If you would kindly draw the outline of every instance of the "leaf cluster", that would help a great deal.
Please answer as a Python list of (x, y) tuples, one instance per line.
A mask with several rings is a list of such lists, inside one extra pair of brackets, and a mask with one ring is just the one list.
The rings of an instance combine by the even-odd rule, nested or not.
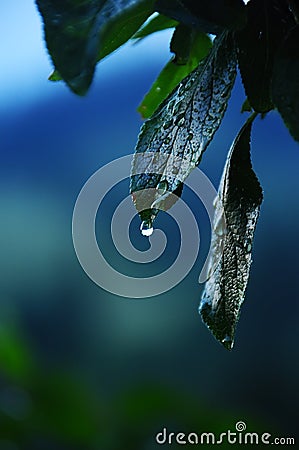
[(50, 79), (54, 81), (63, 79), (74, 93), (84, 95), (92, 82), (96, 64), (129, 40), (137, 42), (158, 31), (174, 28), (169, 48), (173, 55), (137, 109), (146, 120), (141, 129), (132, 166), (130, 191), (145, 228), (151, 228), (158, 211), (169, 209), (181, 194), (185, 179), (198, 164), (220, 125), (239, 69), (247, 97), (241, 110), (253, 113), (232, 144), (224, 170), (216, 206), (212, 237), (213, 252), (210, 262), (210, 272), (200, 305), (200, 312), (204, 321), (218, 340), (228, 349), (232, 349), (236, 327), (248, 282), (254, 233), (262, 200), (262, 190), (252, 168), (250, 156), (250, 138), (252, 123), (257, 114), (264, 115), (275, 108), (279, 111), (293, 138), (299, 141), (299, 0), (251, 0), (246, 4), (240, 0), (36, 0), (44, 22), (46, 44), (55, 67)]
[(63, 79), (75, 93), (82, 95), (86, 93), (93, 79), (96, 64), (129, 40), (140, 40), (153, 33), (169, 28), (175, 28), (170, 45), (170, 49), (174, 56), (165, 67), (138, 109), (144, 118), (148, 118), (179, 83), (185, 77), (196, 68), (198, 64), (207, 54), (212, 44), (210, 34), (220, 35), (225, 29), (232, 33), (238, 56), (238, 63), (247, 97), (247, 107), (264, 114), (272, 109), (277, 108), (294, 138), (299, 140), (298, 121), (299, 88), (298, 75), (298, 13), (299, 7), (298, 0), (250, 0), (246, 6), (242, 0), (155, 0), (35, 0), (43, 19), (46, 43), (55, 68), (49, 79), (55, 81)]

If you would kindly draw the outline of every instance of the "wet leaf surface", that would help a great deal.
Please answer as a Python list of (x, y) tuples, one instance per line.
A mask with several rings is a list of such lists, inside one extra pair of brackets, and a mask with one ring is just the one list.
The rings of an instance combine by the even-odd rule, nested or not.
[(263, 196), (259, 182), (252, 168), (250, 156), (250, 139), (252, 120), (251, 118), (243, 127), (237, 136), (232, 146), (227, 159), (219, 189), (219, 194), (215, 202), (215, 212), (212, 236), (212, 245), (213, 251), (209, 266), (209, 278), (205, 286), (199, 309), (202, 318), (213, 334), (229, 351), (234, 343), (235, 330), (244, 298), (249, 277), (249, 273), (252, 260), (252, 252), (253, 238)]
[[(172, 205), (174, 200), (172, 194), (180, 194), (184, 180), (198, 164), (203, 153), (211, 141), (222, 120), (235, 78), (236, 71), (235, 56), (232, 38), (227, 33), (223, 33), (214, 43), (210, 53), (190, 75), (184, 79), (166, 100), (161, 105), (153, 116), (143, 124), (138, 141), (132, 167), (130, 189), (138, 212), (143, 221), (153, 221), (159, 209), (167, 210)], [(159, 185), (162, 181), (166, 187), (162, 194)], [(147, 189), (151, 187), (151, 193)]]
[[(176, 56), (169, 61), (158, 76), (151, 88), (142, 101), (138, 108), (139, 111), (143, 118), (148, 118), (155, 112), (158, 107), (177, 86), (177, 85), (197, 67), (199, 63), (208, 53), (212, 45), (210, 38), (205, 34), (195, 30), (188, 29), (188, 32), (186, 29), (186, 34), (189, 33), (188, 39), (184, 39), (184, 45), (177, 46), (176, 39), (172, 39), (172, 50)], [(176, 32), (174, 36), (178, 35)]]

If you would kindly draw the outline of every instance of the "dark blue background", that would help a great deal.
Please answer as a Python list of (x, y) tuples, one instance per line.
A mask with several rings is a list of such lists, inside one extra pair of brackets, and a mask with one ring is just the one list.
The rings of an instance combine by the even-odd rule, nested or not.
[[(97, 397), (113, 398), (140, 385), (162, 386), (190, 399), (198, 406), (198, 414), (216, 413), (220, 423), (226, 417), (231, 418), (231, 428), (239, 419), (280, 436), (295, 436), (297, 426), (298, 390), (298, 230), (299, 150), (276, 112), (269, 113), (264, 120), (257, 119), (253, 129), (252, 146), (253, 164), (264, 190), (264, 200), (255, 238), (251, 276), (237, 332), (235, 349), (229, 353), (216, 342), (202, 323), (197, 311), (202, 287), (198, 285), (197, 278), (201, 268), (199, 260), (183, 282), (169, 292), (154, 298), (139, 300), (119, 298), (102, 290), (92, 283), (80, 267), (72, 245), (71, 230), (72, 211), (78, 194), (84, 183), (98, 168), (120, 156), (133, 152), (141, 121), (135, 108), (169, 56), (167, 45), (169, 33), (163, 33), (137, 46), (128, 46), (100, 65), (91, 90), (85, 98), (75, 97), (62, 83), (54, 84), (46, 80), (51, 70), (41, 38), (39, 19), (31, 2), (27, 1), (17, 10), (12, 6), (0, 5), (0, 18), (5, 36), (1, 40), (0, 129), (1, 134), (0, 221), (1, 327), (15, 326), (28, 342), (39, 364), (51, 372), (51, 367), (69, 371), (87, 380)], [(202, 160), (201, 168), (217, 186), (229, 146), (245, 118), (239, 111), (244, 98), (243, 88), (238, 78), (223, 124)], [(199, 221), (206, 220), (200, 206), (186, 189), (182, 197), (190, 204)], [(123, 184), (111, 195), (122, 200), (127, 194), (127, 184)], [(159, 220), (160, 227), (168, 226), (167, 214)], [(110, 242), (112, 262), (117, 265), (117, 256)], [(209, 235), (204, 224), (202, 239), (208, 241)], [(173, 257), (172, 250), (168, 249), (170, 261)]]

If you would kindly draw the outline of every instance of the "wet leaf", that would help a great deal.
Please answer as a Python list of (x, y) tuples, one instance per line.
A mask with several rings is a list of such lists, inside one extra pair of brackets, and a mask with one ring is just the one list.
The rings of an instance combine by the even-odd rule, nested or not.
[(161, 14), (157, 15), (151, 19), (134, 34), (133, 39), (137, 39), (140, 40), (156, 32), (175, 27), (179, 24), (178, 23), (177, 21), (170, 18)]
[(299, 26), (296, 26), (291, 32), (284, 42), (277, 56), (274, 67), (272, 87), (273, 100), (285, 123), (294, 139), (299, 140), (299, 45)]
[(273, 70), (274, 57), (280, 44), (286, 33), (294, 23), (292, 15), (288, 8), (287, 2), (280, 2), (277, 0), (251, 0), (246, 7), (248, 11), (248, 18), (246, 27), (235, 34), (238, 48), (238, 61), (244, 87), (250, 104), (255, 111), (263, 113), (273, 109), (273, 104), (271, 96), (271, 82)]
[(215, 212), (212, 237), (212, 245), (213, 251), (209, 266), (208, 278), (202, 297), (199, 310), (203, 320), (216, 338), (229, 350), (233, 347), (236, 326), (244, 298), (247, 285), (252, 258), (252, 252), (253, 238), (262, 200), (262, 190), (258, 180), (252, 168), (250, 156), (250, 138), (253, 115), (243, 127), (237, 136), (232, 146), (227, 159), (215, 204)]
[[(165, 101), (160, 106), (155, 114), (143, 124), (137, 145), (132, 168), (130, 189), (133, 194), (133, 200), (142, 220), (152, 222), (157, 213), (157, 209), (168, 209), (174, 200), (170, 193), (178, 194), (182, 187), (182, 183), (199, 162), (202, 155), (212, 139), (222, 120), (235, 78), (235, 54), (232, 40), (230, 35), (224, 33), (215, 40), (210, 53), (190, 75), (184, 79)], [(163, 190), (158, 186), (163, 182)], [(145, 190), (151, 187), (151, 193)]]
[(246, 13), (243, 1), (241, 0), (203, 0), (199, 1), (189, 0), (156, 0), (156, 10), (161, 13), (173, 18), (186, 25), (197, 28), (201, 31), (209, 33), (218, 34), (226, 29), (232, 30), (241, 28), (245, 24), (246, 18)]
[(40, 12), (43, 17), (46, 43), (56, 70), (49, 78), (57, 80), (60, 76), (76, 94), (84, 95), (90, 86), (94, 73), (96, 62), (111, 53), (130, 38), (153, 12), (153, 0), (103, 0), (99, 1), (93, 0), (89, 1), (83, 0), (36, 0)]
[(186, 59), (188, 54), (188, 58), (185, 64), (177, 64), (178, 57), (181, 63), (182, 61), (182, 51), (180, 51), (175, 44), (171, 51), (175, 51), (177, 56), (169, 61), (163, 69), (153, 84), (150, 90), (146, 95), (139, 106), (138, 109), (143, 118), (148, 118), (155, 112), (158, 107), (183, 79), (188, 75), (197, 67), (199, 63), (207, 54), (212, 45), (211, 40), (206, 34), (194, 30), (188, 29), (189, 37), (189, 49), (185, 45), (184, 53)]

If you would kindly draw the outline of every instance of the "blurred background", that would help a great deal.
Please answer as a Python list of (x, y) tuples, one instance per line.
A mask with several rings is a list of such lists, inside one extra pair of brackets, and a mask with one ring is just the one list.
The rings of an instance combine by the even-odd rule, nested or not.
[[(71, 224), (73, 207), (83, 184), (98, 169), (114, 159), (133, 152), (141, 122), (136, 107), (170, 56), (168, 48), (170, 31), (161, 32), (136, 45), (127, 45), (99, 65), (93, 85), (86, 97), (80, 98), (70, 93), (63, 83), (52, 83), (46, 80), (52, 69), (43, 41), (41, 21), (32, 0), (12, 1), (0, 3), (1, 38), (0, 43), (0, 146), (1, 150), (0, 205), (0, 450), (81, 450), (156, 449), (155, 436), (164, 426), (170, 431), (219, 433), (235, 429), (235, 423), (242, 419), (250, 432), (268, 432), (275, 436), (296, 436), (298, 421), (298, 259), (299, 249), (298, 230), (299, 150), (275, 111), (254, 123), (252, 142), (253, 164), (264, 190), (264, 200), (256, 234), (250, 280), (237, 331), (235, 347), (231, 353), (218, 344), (203, 324), (197, 311), (202, 289), (197, 280), (209, 243), (208, 221), (203, 206), (187, 188), (182, 197), (191, 207), (200, 227), (202, 247), (197, 261), (188, 276), (171, 291), (149, 299), (127, 299), (110, 294), (94, 284), (86, 275), (79, 264), (72, 245)], [(217, 187), (230, 144), (245, 118), (240, 109), (245, 97), (238, 78), (223, 124), (202, 160), (201, 167)], [(132, 276), (147, 274), (146, 269), (123, 260), (114, 249), (109, 230), (113, 209), (128, 193), (128, 179), (111, 190), (99, 213), (105, 253), (111, 265), (122, 267)], [(172, 240), (164, 255), (150, 270), (157, 272), (173, 262), (178, 248), (179, 233), (173, 220), (165, 213), (160, 213), (156, 223)], [(141, 250), (147, 248), (147, 240), (139, 234), (139, 220), (136, 216), (130, 227), (133, 243)]]

